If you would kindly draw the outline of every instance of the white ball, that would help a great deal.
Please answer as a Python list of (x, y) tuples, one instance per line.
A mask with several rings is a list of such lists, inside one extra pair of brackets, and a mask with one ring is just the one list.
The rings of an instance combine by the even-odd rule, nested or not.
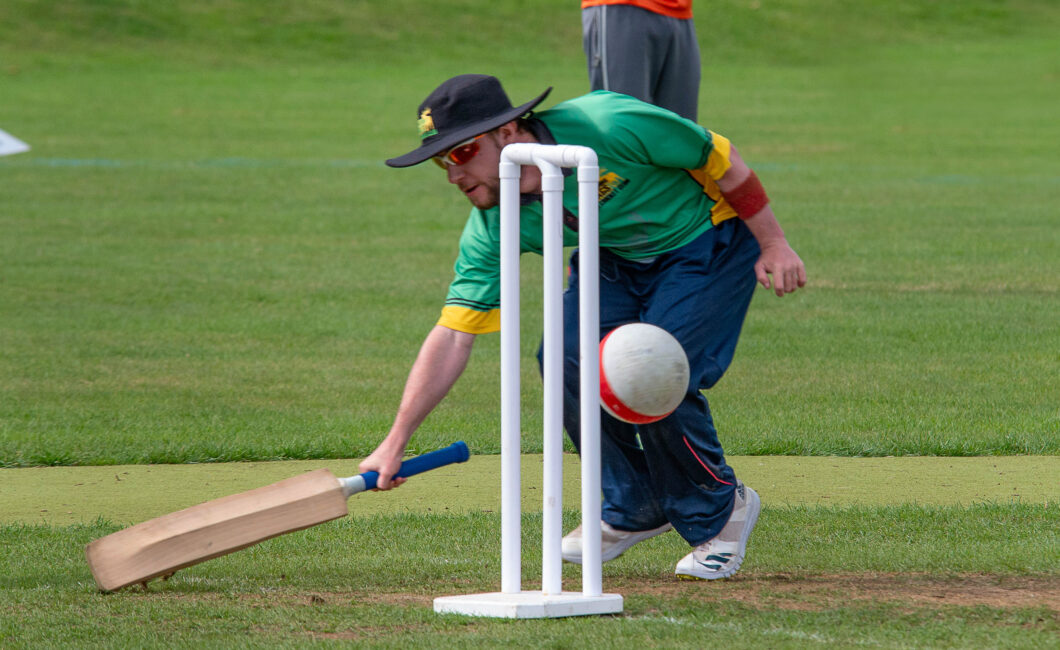
[(687, 392), (690, 374), (688, 360), (680, 343), (667, 330), (645, 323), (633, 323), (618, 327), (607, 335), (600, 343), (600, 366), (601, 404), (608, 413), (621, 420), (635, 424), (654, 422), (665, 418), (679, 406)]

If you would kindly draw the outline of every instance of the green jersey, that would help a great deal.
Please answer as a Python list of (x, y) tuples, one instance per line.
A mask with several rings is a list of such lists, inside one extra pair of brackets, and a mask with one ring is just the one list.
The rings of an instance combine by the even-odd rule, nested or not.
[[(725, 138), (673, 113), (625, 95), (597, 90), (534, 115), (546, 129), (537, 125), (541, 142), (589, 146), (597, 153), (599, 168), (599, 246), (630, 260), (648, 259), (688, 244), (719, 221), (737, 216), (724, 200), (715, 182), (729, 169), (730, 144)], [(455, 272), (439, 324), (461, 331), (477, 334), (499, 330), (499, 207), (472, 210), (461, 237)], [(542, 253), (542, 201), (524, 195), (521, 208), (520, 233), (522, 252)], [(577, 175), (566, 174), (563, 195), (565, 245), (577, 245)]]

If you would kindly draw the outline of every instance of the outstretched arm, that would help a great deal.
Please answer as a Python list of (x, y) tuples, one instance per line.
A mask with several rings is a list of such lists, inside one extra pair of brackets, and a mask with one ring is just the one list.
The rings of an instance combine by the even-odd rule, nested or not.
[(778, 297), (792, 292), (806, 284), (806, 274), (803, 262), (790, 246), (771, 208), (765, 200), (765, 195), (756, 177), (733, 146), (730, 154), (731, 166), (718, 182), (719, 189), (740, 215), (759, 244), (762, 252), (754, 267), (757, 279), (767, 289), (772, 287)]
[(387, 436), (372, 453), (360, 463), (359, 472), (374, 471), (379, 473), (377, 487), (384, 490), (400, 485), (406, 479), (398, 478), (391, 481), (391, 477), (400, 469), (402, 457), (409, 440), (420, 424), (448, 393), (464, 370), (471, 353), (475, 335), (450, 329), (437, 324), (426, 338), (409, 374), (399, 408), (393, 424)]

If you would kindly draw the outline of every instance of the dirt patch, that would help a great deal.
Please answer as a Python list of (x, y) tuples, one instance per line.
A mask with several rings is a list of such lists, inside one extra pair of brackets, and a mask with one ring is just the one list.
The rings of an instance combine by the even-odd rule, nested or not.
[(996, 608), (1022, 608), (1045, 607), (1060, 618), (1060, 577), (1046, 576), (1002, 576), (979, 574), (965, 574), (943, 577), (925, 574), (818, 574), (806, 576), (787, 574), (742, 575), (729, 580), (711, 582), (661, 581), (651, 584), (640, 582), (616, 583), (612, 581), (605, 587), (626, 595), (641, 594), (669, 597), (690, 597), (710, 601), (732, 600), (752, 606), (763, 606), (802, 610), (818, 610), (831, 609), (857, 602), (897, 602), (922, 605), (985, 606)]
[[(666, 598), (688, 598), (709, 602), (731, 601), (754, 607), (817, 611), (873, 602), (890, 602), (916, 606), (985, 606), (998, 609), (1045, 607), (1060, 620), (1060, 576), (1002, 576), (986, 574), (962, 574), (947, 576), (902, 573), (818, 574), (809, 575), (778, 573), (774, 574), (741, 574), (731, 579), (718, 581), (684, 581), (660, 575), (658, 579), (623, 580), (609, 579), (605, 581), (605, 591), (621, 593), (626, 596), (645, 595)], [(240, 594), (235, 597), (251, 605), (291, 607), (340, 606), (369, 599), (377, 603), (418, 608), (431, 608), (436, 594), (428, 593), (364, 591), (291, 592), (284, 588), (260, 592)], [(192, 593), (165, 591), (142, 592), (137, 589), (134, 593), (149, 597), (161, 597), (179, 600), (209, 601), (232, 597), (215, 593)], [(579, 582), (565, 585), (568, 590), (580, 590)], [(532, 590), (536, 586), (530, 582), (523, 587)]]

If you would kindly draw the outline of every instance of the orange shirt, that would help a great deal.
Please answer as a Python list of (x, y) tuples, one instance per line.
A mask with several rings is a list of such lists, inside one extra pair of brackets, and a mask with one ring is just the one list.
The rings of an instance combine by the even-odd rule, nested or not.
[(663, 15), (681, 19), (689, 19), (693, 17), (692, 6), (692, 0), (582, 0), (581, 5), (582, 9), (595, 6), (608, 5), (631, 5)]

